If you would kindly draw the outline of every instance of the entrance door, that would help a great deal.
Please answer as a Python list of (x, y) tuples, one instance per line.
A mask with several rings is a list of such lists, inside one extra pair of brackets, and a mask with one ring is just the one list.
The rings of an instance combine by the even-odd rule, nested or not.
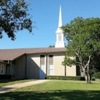
[(45, 79), (45, 75), (46, 69), (45, 65), (41, 65), (40, 68), (40, 79)]

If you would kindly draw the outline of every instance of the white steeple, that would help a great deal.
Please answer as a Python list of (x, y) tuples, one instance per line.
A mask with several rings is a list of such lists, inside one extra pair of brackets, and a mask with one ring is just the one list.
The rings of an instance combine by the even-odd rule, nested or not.
[(61, 27), (62, 27), (62, 19), (61, 6), (60, 7), (59, 14), (59, 18), (58, 27), (56, 33), (56, 42), (55, 46), (56, 48), (60, 48), (65, 47), (64, 42), (64, 35), (63, 31)]
[(59, 22), (58, 27), (62, 27), (62, 15), (61, 11), (61, 7), (60, 5), (59, 16)]

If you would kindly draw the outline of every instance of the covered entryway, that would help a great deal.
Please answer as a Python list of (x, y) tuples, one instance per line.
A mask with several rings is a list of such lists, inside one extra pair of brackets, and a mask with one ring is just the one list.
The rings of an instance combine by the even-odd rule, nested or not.
[(45, 79), (46, 66), (45, 65), (41, 65), (40, 68), (40, 79)]
[(46, 68), (45, 61), (45, 55), (40, 55), (40, 79), (45, 79)]

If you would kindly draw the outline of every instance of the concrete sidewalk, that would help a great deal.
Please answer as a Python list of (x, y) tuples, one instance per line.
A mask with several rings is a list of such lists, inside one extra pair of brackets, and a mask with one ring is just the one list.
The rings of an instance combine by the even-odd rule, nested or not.
[(22, 83), (11, 85), (2, 87), (1, 89), (0, 87), (0, 94), (3, 93), (9, 92), (16, 89), (24, 87), (33, 85), (43, 83), (48, 81), (50, 80), (38, 80), (34, 81)]

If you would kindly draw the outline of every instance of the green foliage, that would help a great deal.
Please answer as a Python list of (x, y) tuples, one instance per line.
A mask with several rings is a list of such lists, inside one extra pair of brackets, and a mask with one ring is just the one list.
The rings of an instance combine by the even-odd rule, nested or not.
[[(64, 64), (69, 65), (69, 63), (71, 64), (73, 63), (69, 60), (74, 60), (69, 58), (71, 57), (72, 56), (77, 57), (77, 61), (75, 58), (76, 61), (74, 61), (74, 64), (77, 64), (75, 63), (79, 64), (80, 67), (80, 63), (82, 65), (86, 65), (90, 55), (91, 59), (93, 57), (93, 53), (98, 50), (99, 50), (100, 46), (100, 41), (99, 43), (100, 37), (100, 18), (89, 18), (85, 19), (81, 17), (77, 17), (68, 24), (67, 24), (61, 28), (63, 29), (65, 34), (64, 34), (66, 39), (68, 42), (68, 44), (66, 48), (67, 48), (66, 53), (66, 55), (68, 58), (67, 60), (66, 57), (63, 63)], [(81, 58), (81, 62), (80, 60)]]
[(98, 79), (100, 79), (100, 72), (97, 72), (93, 74), (93, 78), (94, 77)]
[(50, 79), (59, 80), (85, 80), (84, 77), (78, 76), (46, 76), (46, 79)]
[(61, 63), (65, 66), (67, 65), (70, 66), (75, 65), (76, 60), (74, 59), (76, 58), (72, 59), (70, 58), (72, 57), (67, 57), (66, 55), (65, 59), (66, 60)]
[(93, 58), (91, 62), (92, 69), (91, 69), (93, 74), (94, 73), (95, 73), (100, 71), (100, 50), (98, 50), (93, 53)]
[[(64, 30), (64, 34), (66, 39), (68, 42), (68, 44), (66, 48), (67, 48), (66, 51), (66, 56), (63, 62), (63, 65), (72, 65), (73, 63), (80, 67), (84, 72), (85, 74), (85, 76), (87, 83), (90, 83), (90, 72), (94, 72), (91, 70), (96, 67), (94, 66), (97, 62), (95, 60), (94, 53), (96, 52), (100, 56), (100, 52), (97, 52), (100, 48), (100, 18), (87, 18), (85, 19), (81, 17), (77, 17), (68, 24), (67, 24), (61, 28)], [(73, 57), (77, 58), (76, 60), (75, 58), (73, 62), (73, 59), (70, 58)]]
[(50, 45), (49, 48), (54, 48), (55, 46), (54, 45)]
[(25, 1), (26, 0), (1, 0), (0, 3), (0, 38), (2, 38), (2, 33), (5, 32), (8, 36), (10, 38), (13, 40), (15, 39), (15, 33), (20, 30), (26, 29), (31, 32), (32, 32), (32, 22), (28, 15), (29, 15), (28, 12), (28, 6)]
[(80, 49), (80, 53), (84, 56), (92, 55), (91, 54), (92, 52), (96, 50), (100, 47), (100, 41), (99, 43), (100, 35), (100, 19), (98, 18), (90, 18), (84, 19), (80, 17), (76, 18), (73, 20), (68, 24), (62, 27), (65, 33), (65, 36), (68, 41), (67, 51), (68, 50), (70, 49), (71, 52), (68, 52), (70, 56), (72, 53), (72, 55), (76, 55), (76, 51), (77, 53)]

